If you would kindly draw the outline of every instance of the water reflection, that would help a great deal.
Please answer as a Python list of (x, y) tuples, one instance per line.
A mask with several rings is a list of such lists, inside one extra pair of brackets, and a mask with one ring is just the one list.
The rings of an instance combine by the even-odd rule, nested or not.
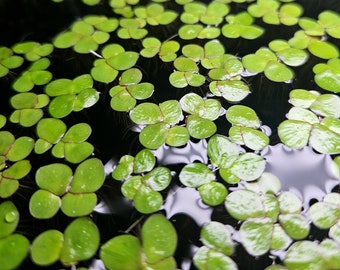
[(263, 150), (261, 154), (266, 160), (266, 171), (274, 174), (281, 180), (281, 189), (284, 191), (291, 191), (301, 198), (306, 207), (312, 199), (321, 200), (325, 194), (330, 193), (335, 186), (339, 184), (340, 180), (334, 173), (332, 170), (332, 159), (330, 155), (316, 153), (312, 148), (308, 146), (301, 149), (291, 149), (280, 143), (274, 146), (270, 146)]

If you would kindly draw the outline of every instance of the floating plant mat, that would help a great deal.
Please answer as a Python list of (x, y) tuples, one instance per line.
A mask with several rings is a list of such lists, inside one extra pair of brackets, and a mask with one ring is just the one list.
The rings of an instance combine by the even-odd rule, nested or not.
[(7, 28), (0, 33), (0, 86), (2, 95), (0, 102), (0, 269), (107, 269), (111, 270), (160, 269), (202, 270), (207, 269), (340, 269), (340, 61), (339, 57), (340, 11), (337, 1), (275, 0), (223, 0), (205, 1), (183, 0), (84, 0), (80, 1), (52, 0), (43, 3), (5, 0), (0, 3), (0, 19)]

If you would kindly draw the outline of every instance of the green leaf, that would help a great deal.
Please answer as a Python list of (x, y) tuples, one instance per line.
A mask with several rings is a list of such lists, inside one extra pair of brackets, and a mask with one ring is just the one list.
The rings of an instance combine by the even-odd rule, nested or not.
[(310, 207), (308, 213), (314, 225), (315, 225), (319, 228), (324, 229), (328, 229), (334, 225), (340, 218), (340, 210), (337, 204), (333, 203), (319, 202), (317, 202)]
[(311, 104), (310, 109), (315, 113), (324, 117), (327, 117), (340, 118), (340, 97), (332, 94), (324, 94), (319, 96), (318, 96), (315, 101)]
[(134, 108), (136, 104), (137, 103), (135, 98), (129, 93), (125, 87), (118, 86), (114, 86), (114, 87), (110, 89), (110, 94), (112, 98), (110, 104), (112, 109), (122, 112), (126, 111), (126, 112)]
[(85, 260), (92, 258), (96, 252), (99, 246), (100, 238), (98, 229), (94, 223), (88, 218), (82, 217), (83, 218), (78, 218), (71, 222), (67, 227), (64, 232), (64, 244), (61, 251), (60, 258), (61, 262), (66, 265), (73, 265), (80, 261)]
[(232, 126), (229, 130), (229, 135), (231, 140), (236, 143), (241, 145), (245, 145), (249, 148), (253, 150), (261, 150), (265, 148), (269, 143), (269, 139), (267, 135), (262, 132), (258, 130), (255, 130), (251, 128), (245, 127)]
[(19, 234), (13, 234), (9, 236), (1, 239), (0, 240), (0, 260), (1, 266), (3, 270), (8, 270), (17, 269), (25, 259), (29, 252), (30, 244), (29, 240), (25, 237)]
[(219, 252), (213, 249), (210, 249), (204, 246), (200, 247), (193, 257), (193, 261), (195, 265), (199, 270), (210, 269), (234, 270), (237, 270), (238, 268), (235, 262), (230, 258), (222, 253)]
[(105, 173), (104, 168), (102, 163), (99, 159), (95, 158), (90, 158), (81, 163), (76, 169), (73, 177), (71, 185), (70, 192), (75, 193), (82, 193), (95, 192), (101, 187), (104, 182), (105, 178)]
[(262, 202), (258, 194), (252, 191), (248, 190), (237, 190), (227, 195), (225, 202), (225, 206), (229, 214), (233, 217), (238, 220), (245, 220), (251, 218), (257, 217), (264, 216), (265, 212)]
[(41, 189), (39, 190), (38, 190), (31, 196), (29, 204), (29, 210), (32, 216), (38, 219), (48, 219), (54, 216), (58, 211), (61, 205), (61, 199), (57, 196), (50, 192), (46, 190)]
[(158, 124), (153, 124), (145, 127), (140, 133), (139, 136), (139, 140), (144, 147), (151, 149), (156, 149), (160, 147), (165, 143), (168, 131), (169, 128), (167, 124), (161, 123), (156, 123)]
[(284, 260), (284, 264), (290, 269), (326, 269), (326, 266), (321, 254), (320, 255), (318, 244), (314, 242), (308, 241), (300, 241), (293, 244), (288, 250), (286, 256)]
[(243, 126), (256, 129), (260, 127), (261, 123), (255, 111), (252, 109), (246, 106), (240, 105), (233, 105), (227, 110), (226, 115), (227, 120), (234, 125)]
[(323, 59), (330, 59), (339, 57), (339, 51), (337, 47), (331, 43), (327, 42), (328, 41), (323, 41), (315, 39), (309, 44), (308, 48), (311, 53), (316, 56)]
[(271, 237), (273, 230), (273, 224), (271, 219), (266, 217), (260, 217), (248, 219), (244, 222), (242, 224), (240, 228), (240, 235), (241, 241), (247, 252), (253, 256), (259, 256), (263, 255), (268, 252), (271, 246)]
[(166, 139), (166, 144), (173, 147), (177, 147), (185, 145), (188, 141), (189, 141), (190, 137), (188, 130), (184, 127), (180, 126), (173, 126), (175, 127), (171, 127), (168, 131)]
[(306, 122), (313, 125), (314, 124), (319, 123), (319, 121), (318, 117), (314, 113), (309, 110), (303, 108), (297, 107), (292, 107), (289, 111), (287, 117), (290, 120), (295, 120), (299, 121)]
[(131, 110), (129, 115), (130, 115), (131, 120), (137, 124), (147, 125), (152, 124), (154, 124), (158, 122), (161, 122), (163, 119), (160, 108), (156, 104), (147, 102), (138, 105), (132, 110)]
[(212, 206), (216, 206), (222, 203), (226, 197), (228, 193), (226, 187), (222, 184), (218, 182), (209, 182), (198, 187), (198, 190), (202, 199), (205, 204)]
[(329, 118), (325, 118), (321, 124), (314, 124), (312, 131), (311, 129), (310, 143), (313, 148), (317, 151), (321, 153), (328, 154), (340, 154), (340, 137), (339, 135), (340, 131), (339, 126), (340, 128), (340, 120), (335, 118), (328, 121)]
[(204, 28), (203, 25), (199, 24), (195, 24), (193, 25), (184, 25), (179, 28), (178, 33), (180, 38), (184, 40), (191, 40), (197, 38), (199, 34), (203, 29)]
[(286, 214), (284, 215), (280, 215), (279, 217), (279, 221), (281, 225), (285, 231), (291, 238), (295, 240), (299, 240), (303, 239), (307, 237), (309, 233), (309, 229), (310, 229), (308, 220), (303, 216), (299, 214)]
[(19, 222), (19, 212), (13, 202), (9, 201), (5, 201), (0, 204), (0, 239), (8, 236), (14, 232)]
[(38, 265), (43, 266), (48, 266), (58, 261), (62, 247), (64, 238), (62, 233), (57, 230), (52, 229), (44, 232), (40, 234), (33, 240), (31, 248), (31, 257), (33, 262)]
[(21, 160), (25, 158), (30, 154), (34, 147), (34, 141), (32, 138), (25, 136), (17, 138), (13, 144), (12, 144), (10, 149), (6, 155), (6, 156), (9, 160), (14, 162), (17, 161)]
[(10, 167), (3, 171), (2, 175), (5, 179), (6, 178), (13, 180), (16, 179), (20, 179), (26, 176), (30, 171), (32, 167), (29, 160), (21, 160), (17, 162), (16, 162), (10, 166)]
[(300, 121), (294, 120), (285, 120), (279, 125), (278, 129), (278, 133), (281, 140), (284, 144), (291, 148), (298, 149), (303, 147), (307, 145), (311, 130), (312, 130), (312, 125), (308, 123)]
[(139, 174), (139, 173), (151, 171), (154, 167), (156, 162), (156, 159), (153, 153), (148, 149), (144, 149), (137, 153), (137, 154), (134, 159), (133, 167), (133, 171), (135, 174)]
[(251, 181), (256, 179), (260, 177), (263, 172), (264, 171), (266, 162), (265, 161), (262, 157), (256, 154), (252, 153), (246, 153), (241, 155), (234, 161), (234, 162), (231, 167), (231, 172), (239, 178), (247, 181)]
[(113, 68), (117, 70), (126, 70), (134, 66), (136, 63), (139, 57), (139, 54), (131, 51), (132, 52), (123, 52), (117, 55), (112, 57), (107, 60), (108, 64)]
[(110, 66), (110, 65), (106, 63), (106, 61), (102, 59), (101, 59), (94, 61), (94, 66), (91, 70), (91, 76), (97, 81), (105, 83), (109, 83), (116, 79), (116, 78), (118, 75), (118, 71)]
[(149, 187), (153, 190), (157, 191), (161, 191), (168, 187), (171, 182), (172, 179), (171, 172), (168, 168), (164, 167), (157, 167), (142, 177), (142, 182), (145, 186)]
[(133, 201), (136, 208), (140, 213), (147, 214), (155, 212), (160, 209), (163, 203), (163, 199), (161, 194), (157, 191), (155, 191), (148, 187), (143, 185), (142, 184), (136, 193)]
[(290, 91), (289, 96), (290, 97), (289, 101), (293, 106), (305, 108), (309, 108), (314, 102), (320, 94), (317, 92), (313, 91), (309, 91), (302, 89), (292, 89), (294, 90)]
[(265, 67), (264, 72), (265, 76), (269, 79), (275, 82), (286, 82), (294, 78), (294, 74), (293, 70), (292, 70), (282, 63), (278, 62), (272, 62)]
[(236, 81), (230, 81), (226, 80), (224, 81), (213, 81), (209, 84), (209, 88), (211, 92), (212, 93), (216, 96), (221, 96), (226, 100), (233, 103), (238, 102), (244, 99), (250, 92), (248, 85), (246, 84), (242, 81), (234, 80)]
[(156, 214), (148, 218), (143, 225), (141, 234), (144, 252), (146, 256), (146, 261), (149, 263), (155, 263), (173, 255), (176, 249), (177, 245), (177, 236), (176, 231), (172, 224), (162, 215)]
[(302, 204), (300, 200), (295, 194), (290, 192), (285, 191), (281, 193), (280, 193), (278, 197), (277, 198), (279, 203), (280, 211), (283, 214), (298, 214), (300, 213), (302, 208)]
[(83, 216), (91, 214), (93, 210), (97, 203), (97, 197), (95, 193), (90, 193), (78, 194), (66, 193), (68, 194), (64, 195), (61, 201), (61, 209), (64, 214), (70, 217), (76, 217)]
[(207, 138), (211, 136), (216, 132), (217, 128), (214, 122), (208, 119), (206, 119), (193, 115), (189, 115), (187, 118), (187, 128), (191, 137), (198, 139), (202, 139)]
[(225, 225), (221, 223), (215, 221), (211, 221), (203, 226), (200, 233), (201, 240), (205, 246), (219, 251), (228, 256), (232, 255), (234, 251), (234, 245), (229, 231)]
[(159, 104), (159, 107), (163, 116), (163, 122), (168, 123), (166, 124), (174, 125), (178, 123), (181, 119), (183, 117), (181, 108), (180, 103), (176, 100), (168, 100)]
[(142, 248), (138, 238), (134, 236), (130, 235), (121, 235), (113, 238), (108, 241), (101, 246), (100, 253), (100, 258), (104, 263), (108, 270), (113, 270), (119, 269), (123, 270), (138, 269), (142, 269)]
[(216, 134), (209, 139), (208, 143), (207, 152), (208, 150), (208, 155), (212, 163), (221, 168), (228, 168), (237, 158), (239, 154), (236, 144), (232, 143), (229, 138), (226, 137), (222, 135)]
[(125, 181), (121, 187), (121, 191), (124, 196), (129, 199), (133, 200), (137, 192), (141, 186), (142, 184), (142, 177), (138, 175), (139, 176), (133, 176), (129, 178)]
[(59, 196), (63, 195), (66, 192), (73, 175), (72, 171), (67, 165), (59, 163), (52, 164), (46, 165), (39, 168), (36, 173), (36, 182), (39, 187), (47, 190)]
[(276, 250), (283, 250), (287, 248), (292, 242), (292, 240), (287, 234), (283, 228), (278, 224), (276, 223), (273, 228), (272, 238), (271, 249)]
[(50, 102), (48, 110), (51, 116), (57, 118), (61, 118), (65, 117), (70, 114), (73, 110), (74, 102), (75, 98), (76, 97), (72, 94), (68, 95), (64, 95), (56, 97)]
[(179, 175), (179, 179), (183, 185), (190, 187), (197, 188), (203, 185), (212, 181), (215, 181), (216, 177), (212, 171), (204, 164), (200, 163), (191, 163), (193, 164), (188, 164), (184, 166)]
[(19, 183), (17, 180), (13, 179), (0, 178), (1, 182), (0, 183), (1, 190), (0, 188), (0, 197), (3, 198), (7, 198), (14, 194), (17, 191), (19, 187)]

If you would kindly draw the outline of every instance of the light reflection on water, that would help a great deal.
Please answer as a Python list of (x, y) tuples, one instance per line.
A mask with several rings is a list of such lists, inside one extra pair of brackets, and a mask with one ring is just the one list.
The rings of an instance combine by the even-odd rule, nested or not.
[(330, 193), (335, 186), (339, 184), (340, 180), (334, 173), (332, 170), (332, 159), (329, 155), (316, 153), (311, 147), (307, 146), (301, 149), (291, 149), (282, 144), (278, 144), (274, 146), (270, 146), (263, 150), (261, 154), (266, 160), (266, 167), (265, 171), (275, 174), (281, 181), (281, 189), (284, 191), (291, 191), (301, 198), (305, 206), (313, 199), (322, 200), (325, 194)]

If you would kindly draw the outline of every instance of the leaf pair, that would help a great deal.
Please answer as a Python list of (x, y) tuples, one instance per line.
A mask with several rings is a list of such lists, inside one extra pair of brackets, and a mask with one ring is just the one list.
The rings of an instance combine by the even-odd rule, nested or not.
[(138, 53), (131, 51), (126, 51), (121, 45), (117, 44), (109, 44), (103, 48), (102, 53), (103, 59), (98, 59), (94, 61), (94, 66), (91, 70), (91, 74), (93, 78), (97, 81), (105, 83), (109, 83), (113, 81), (118, 75), (118, 71), (127, 70), (135, 65), (139, 57)]
[(19, 266), (29, 253), (30, 244), (28, 239), (22, 235), (13, 232), (16, 230), (19, 220), (19, 213), (15, 205), (10, 201), (5, 201), (0, 204), (0, 260), (1, 268), (5, 270), (10, 270), (15, 269)]
[(204, 225), (201, 230), (200, 235), (200, 239), (204, 245), (198, 249), (193, 258), (194, 265), (200, 270), (209, 269), (222, 269), (237, 270), (238, 268), (235, 263), (229, 256), (233, 254), (234, 250), (234, 244), (231, 238), (231, 234), (225, 225), (216, 221), (212, 221)]
[(224, 200), (228, 193), (227, 189), (223, 184), (216, 182), (216, 177), (214, 173), (204, 164), (200, 163), (192, 163), (184, 166), (181, 171), (179, 175), (179, 179), (181, 183), (188, 187), (197, 188), (204, 203), (208, 205), (215, 206), (221, 204)]
[(50, 164), (39, 168), (36, 173), (36, 182), (40, 189), (35, 192), (30, 199), (29, 206), (30, 212), (35, 218), (46, 219), (53, 217), (61, 207), (62, 212), (68, 216), (73, 217), (84, 216), (90, 214), (97, 203), (97, 197), (95, 193), (103, 184), (105, 177), (103, 166), (100, 160), (95, 158), (91, 158), (79, 164), (74, 173), (74, 174), (69, 166), (59, 163)]
[(81, 123), (71, 126), (68, 130), (65, 124), (61, 120), (53, 118), (44, 118), (38, 122), (37, 127), (37, 134), (40, 138), (36, 141), (34, 149), (36, 153), (41, 154), (47, 152), (53, 145), (52, 151), (52, 155), (58, 158), (64, 158), (68, 161), (72, 163), (78, 163), (84, 160), (93, 153), (94, 147), (90, 143), (86, 142), (92, 131), (90, 126), (85, 123)]
[(100, 257), (104, 263), (108, 270), (113, 270), (118, 269), (122, 270), (139, 269), (151, 269), (174, 270), (176, 269), (176, 260), (172, 257), (176, 249), (177, 243), (177, 236), (175, 228), (173, 226), (163, 215), (156, 214), (149, 217), (142, 226), (141, 233), (141, 240), (135, 236), (129, 235), (122, 235), (114, 237), (105, 243), (101, 248), (100, 253)]
[(340, 120), (338, 119), (340, 115), (339, 104), (340, 106), (340, 100), (337, 96), (329, 94), (320, 95), (316, 92), (309, 92), (302, 89), (297, 89), (290, 92), (291, 101), (295, 107), (291, 108), (287, 116), (288, 120), (283, 121), (278, 128), (278, 134), (283, 143), (292, 148), (301, 148), (305, 146), (309, 143), (318, 152), (330, 154), (336, 154), (340, 152), (340, 138), (338, 130), (340, 125)]
[(119, 81), (119, 85), (112, 87), (109, 92), (112, 98), (110, 104), (112, 109), (119, 111), (124, 111), (126, 112), (134, 108), (137, 102), (137, 100), (141, 100), (149, 98), (152, 94), (154, 90), (154, 86), (150, 83), (145, 82), (141, 83), (142, 77), (142, 73), (139, 69), (135, 68), (131, 68), (123, 72), (121, 76)]
[[(14, 194), (17, 189), (19, 188), (19, 184), (18, 180), (23, 178), (29, 173), (31, 169), (31, 165), (28, 160), (24, 160), (31, 152), (34, 146), (34, 141), (32, 138), (24, 136), (16, 139), (10, 132), (6, 131), (0, 131), (0, 198), (5, 198), (9, 197)], [(9, 167), (8, 161), (13, 162)]]
[(33, 240), (31, 248), (31, 257), (34, 263), (40, 266), (48, 266), (58, 261), (59, 260), (66, 266), (76, 265), (79, 261), (84, 261), (91, 258), (94, 256), (99, 246), (100, 240), (100, 235), (98, 229), (93, 221), (86, 217), (81, 217), (74, 220), (68, 225), (63, 233), (57, 230), (53, 229), (48, 230), (40, 234)]
[(265, 160), (260, 156), (256, 154), (252, 153), (247, 153), (239, 154), (238, 146), (228, 138), (222, 135), (217, 134), (210, 138), (208, 142), (208, 155), (211, 161), (211, 163), (219, 168), (219, 172), (221, 176), (227, 183), (234, 184), (240, 181), (240, 179), (247, 181), (251, 181), (256, 179), (260, 177), (264, 171), (265, 165)]

